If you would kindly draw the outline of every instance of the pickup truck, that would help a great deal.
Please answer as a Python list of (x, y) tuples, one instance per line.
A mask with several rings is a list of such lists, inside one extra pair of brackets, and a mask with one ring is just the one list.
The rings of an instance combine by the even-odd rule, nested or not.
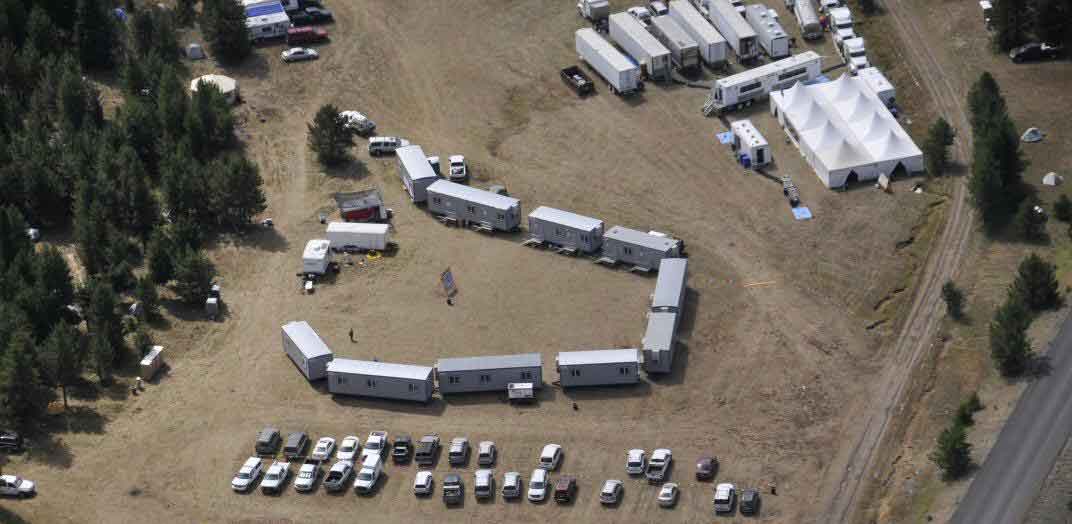
[(285, 462), (275, 461), (268, 469), (261, 483), (262, 492), (266, 494), (276, 494), (280, 492), (284, 486), (290, 473), (290, 462)]
[(589, 76), (582, 71), (580, 67), (576, 66), (571, 66), (561, 70), (561, 77), (571, 89), (573, 89), (578, 96), (583, 96), (594, 93), (595, 88), (594, 84)]
[(672, 455), (670, 449), (655, 449), (648, 462), (645, 475), (649, 483), (657, 483), (662, 482), (665, 478), (670, 465), (672, 461)]
[(415, 460), (418, 465), (430, 465), (434, 464), (440, 448), (440, 437), (436, 434), (430, 434), (422, 437), (417, 446), (415, 454)]
[(0, 477), (0, 495), (18, 497), (30, 497), (36, 495), (36, 486), (35, 482), (12, 475), (4, 475)]

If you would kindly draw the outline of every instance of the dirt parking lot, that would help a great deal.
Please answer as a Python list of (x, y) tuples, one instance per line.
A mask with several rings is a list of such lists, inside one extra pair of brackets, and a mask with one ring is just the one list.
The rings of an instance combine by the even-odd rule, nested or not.
[[(337, 19), (316, 63), (281, 64), (278, 46), (263, 46), (248, 65), (230, 72), (241, 82), (243, 138), (265, 177), (274, 229), (223, 239), (210, 251), (222, 277), (227, 316), (216, 324), (182, 308), (171, 309), (158, 337), (169, 350), (170, 371), (136, 398), (115, 393), (79, 406), (73, 425), (5, 467), (39, 482), (39, 497), (10, 506), (11, 518), (37, 522), (218, 521), (468, 521), (697, 522), (711, 519), (713, 484), (693, 481), (694, 460), (713, 453), (723, 462), (716, 481), (764, 489), (762, 518), (774, 522), (822, 522), (816, 501), (830, 491), (820, 481), (852, 420), (847, 415), (869, 394), (869, 379), (884, 363), (880, 347), (893, 323), (907, 274), (921, 262), (911, 246), (935, 197), (910, 193), (904, 181), (891, 196), (865, 187), (843, 193), (827, 191), (777, 129), (764, 104), (731, 119), (750, 116), (772, 142), (777, 174), (791, 174), (816, 219), (795, 223), (777, 184), (742, 170), (715, 138), (723, 124), (700, 115), (705, 90), (651, 84), (643, 96), (628, 101), (612, 96), (600, 80), (596, 96), (580, 101), (560, 82), (557, 69), (576, 62), (572, 32), (582, 25), (570, 3), (453, 0), (409, 5), (384, 1), (330, 3)], [(663, 231), (686, 240), (690, 259), (689, 293), (679, 352), (672, 375), (631, 387), (564, 391), (551, 385), (557, 351), (638, 346), (654, 279), (519, 246), (523, 235), (488, 236), (443, 226), (404, 198), (392, 159), (370, 159), (359, 142), (356, 163), (324, 174), (306, 151), (306, 126), (321, 103), (369, 113), (383, 135), (403, 135), (433, 155), (466, 154), (478, 186), (503, 182), (527, 212), (539, 205), (559, 207), (638, 229)], [(410, 494), (415, 466), (390, 466), (376, 496), (285, 493), (278, 497), (232, 494), (227, 482), (251, 451), (257, 430), (267, 424), (320, 436), (366, 435), (371, 430), (497, 441), (501, 455), (496, 472), (520, 471), (527, 480), (543, 443), (564, 445), (563, 473), (577, 475), (581, 486), (575, 504), (476, 503), (471, 496), (473, 463), (462, 471), (468, 493), (463, 507), (445, 510), (439, 495), (421, 501)], [(280, 349), (280, 324), (307, 319), (339, 356), (433, 365), (437, 357), (540, 351), (544, 358), (545, 387), (534, 407), (510, 407), (497, 395), (467, 395), (423, 405), (334, 397), (303, 379)], [(323, 236), (317, 214), (333, 210), (332, 192), (379, 185), (393, 210), (398, 255), (349, 266), (310, 296), (302, 295), (295, 275), (305, 241)], [(626, 449), (671, 447), (683, 496), (676, 510), (658, 509), (655, 488), (630, 479), (620, 508), (600, 508), (597, 489), (607, 478), (623, 478)], [(455, 307), (446, 306), (436, 278), (449, 265), (461, 289)], [(798, 32), (779, 2), (774, 2), (791, 32)], [(195, 75), (213, 69), (210, 63), (193, 64)], [(451, 468), (440, 460), (435, 481)], [(778, 485), (778, 496), (765, 495), (770, 482)]]

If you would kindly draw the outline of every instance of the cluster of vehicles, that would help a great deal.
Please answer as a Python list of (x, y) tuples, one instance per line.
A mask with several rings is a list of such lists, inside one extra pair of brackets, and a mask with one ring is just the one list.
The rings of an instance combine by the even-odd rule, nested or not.
[[(424, 435), (415, 445), (410, 435), (398, 435), (392, 441), (385, 430), (370, 431), (363, 445), (359, 437), (350, 435), (338, 442), (331, 436), (320, 437), (306, 458), (305, 453), (311, 442), (307, 434), (300, 431), (289, 434), (284, 441), (279, 430), (267, 426), (258, 434), (255, 449), (258, 456), (248, 457), (231, 481), (232, 490), (247, 493), (258, 483), (264, 494), (280, 494), (292, 476), (293, 462), (304, 458), (293, 478), (294, 489), (302, 493), (314, 490), (324, 464), (335, 459), (323, 479), (323, 488), (334, 493), (350, 487), (358, 494), (370, 494), (375, 491), (387, 460), (400, 464), (414, 462), (420, 467), (435, 467), (442, 446), (439, 434)], [(576, 497), (579, 479), (571, 475), (563, 475), (553, 480), (549, 476), (563, 464), (564, 452), (562, 445), (551, 443), (543, 447), (526, 486), (521, 473), (512, 470), (503, 474), (501, 486), (497, 488), (494, 468), (500, 452), (493, 441), (481, 441), (476, 445), (477, 469), (473, 475), (473, 495), (478, 500), (490, 500), (497, 492), (506, 500), (524, 498), (536, 504), (551, 498), (559, 504), (572, 503)], [(632, 477), (644, 477), (649, 484), (661, 485), (656, 498), (658, 505), (668, 508), (675, 506), (682, 492), (678, 483), (666, 482), (674, 458), (671, 449), (657, 448), (649, 455), (642, 448), (627, 451), (625, 473)], [(739, 506), (741, 514), (752, 515), (759, 511), (760, 495), (755, 489), (745, 489), (739, 495), (735, 484), (721, 483), (716, 486), (713, 502), (716, 513), (730, 513)], [(465, 483), (459, 473), (451, 472), (443, 476), (440, 490), (445, 505), (461, 504), (465, 497)], [(446, 446), (447, 461), (451, 467), (465, 467), (473, 451), (468, 437), (454, 437)], [(600, 504), (611, 506), (619, 504), (624, 496), (625, 484), (621, 479), (607, 479), (598, 494)], [(435, 477), (432, 471), (420, 470), (415, 473), (412, 490), (416, 497), (429, 497), (435, 494)], [(703, 481), (713, 480), (718, 472), (719, 462), (714, 456), (702, 456), (696, 462), (695, 479)], [(284, 460), (273, 460), (266, 468), (262, 455), (274, 456), (282, 443)], [(7, 477), (0, 477), (0, 490), (4, 487)]]
[(334, 22), (333, 13), (316, 0), (299, 0), (299, 10), (287, 12), (291, 24), (286, 33), (286, 44), (291, 47), (281, 52), (280, 59), (286, 63), (319, 59), (319, 53), (314, 49), (307, 47), (301, 47), (297, 44), (311, 44), (323, 42), (329, 38), (326, 30), (315, 25)]
[[(19, 498), (27, 498), (36, 495), (36, 482), (14, 475), (0, 475), (0, 496), (14, 497)], [(11, 453), (18, 452), (23, 449), (23, 439), (20, 434), (12, 430), (0, 429), (0, 451)]]

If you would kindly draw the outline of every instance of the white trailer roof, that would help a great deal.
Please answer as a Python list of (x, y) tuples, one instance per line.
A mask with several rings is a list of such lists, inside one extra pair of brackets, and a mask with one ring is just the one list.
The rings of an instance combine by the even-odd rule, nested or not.
[(309, 359), (332, 354), (331, 350), (328, 347), (306, 321), (292, 321), (282, 326), (282, 330), (295, 344), (305, 357)]
[(667, 15), (653, 17), (652, 24), (659, 29), (667, 39), (674, 41), (679, 49), (684, 49), (690, 47), (696, 47), (697, 43), (691, 38), (679, 24)]
[(609, 15), (609, 20), (615, 24), (650, 56), (660, 56), (669, 54), (669, 50), (652, 35), (646, 29), (643, 24), (630, 14), (625, 12), (620, 12)]
[(747, 14), (752, 20), (753, 28), (757, 33), (762, 33), (771, 39), (788, 36), (778, 21), (772, 14), (772, 10), (764, 5), (757, 4), (746, 5)]
[(285, 23), (289, 24), (290, 20), (288, 15), (283, 11), (264, 14), (260, 16), (248, 17), (245, 20), (245, 24), (247, 28), (263, 27), (281, 23)]
[(621, 226), (615, 226), (604, 234), (604, 238), (616, 239), (628, 243), (645, 247), (656, 250), (663, 251), (673, 248), (677, 240), (667, 237), (659, 236), (631, 229)]
[(655, 312), (649, 313), (647, 326), (643, 340), (642, 345), (644, 349), (660, 349), (665, 348), (669, 349), (673, 341), (674, 332), (677, 313), (667, 312)]
[(431, 193), (435, 193), (462, 199), (466, 201), (476, 203), (504, 211), (508, 210), (519, 205), (520, 200), (515, 198), (502, 195), (456, 183), (445, 180), (439, 180), (428, 186), (427, 191)]
[(328, 373), (341, 373), (413, 380), (429, 380), (432, 372), (432, 367), (412, 365), (359, 360), (340, 358), (336, 358), (328, 363), (327, 368)]
[(573, 228), (588, 231), (600, 229), (603, 227), (603, 222), (597, 219), (554, 208), (544, 206), (540, 206), (534, 210), (528, 215), (529, 217), (547, 221)]
[(815, 60), (820, 60), (821, 65), (821, 57), (815, 52), (810, 50), (733, 75), (717, 80), (716, 85), (726, 87), (747, 83), (766, 76), (788, 70), (797, 67), (801, 67)]
[(314, 260), (320, 260), (326, 258), (330, 245), (330, 241), (325, 239), (314, 239), (307, 242), (303, 252), (303, 259)]
[(428, 178), (438, 178), (428, 162), (427, 158), (420, 145), (412, 145), (401, 147), (396, 149), (395, 153), (399, 162), (403, 164), (411, 180), (420, 180)]
[(877, 94), (889, 91), (893, 91), (894, 87), (878, 68), (874, 67), (870, 67), (857, 70), (857, 78), (863, 80), (867, 87)]
[(677, 306), (682, 302), (683, 286), (686, 276), (688, 260), (683, 258), (665, 258), (660, 261), (659, 271), (654, 292), (652, 307)]
[(592, 28), (583, 28), (576, 31), (576, 37), (583, 40), (605, 60), (620, 73), (621, 72), (632, 70), (637, 68), (636, 64), (632, 63), (629, 59)]
[(729, 24), (739, 39), (743, 39), (757, 36), (755, 32), (737, 9), (729, 0), (710, 0), (708, 4), (708, 10), (717, 11), (728, 25)]
[(559, 352), (556, 360), (558, 364), (566, 366), (575, 365), (609, 364), (620, 363), (639, 363), (639, 353), (637, 349), (613, 349), (611, 350), (596, 350), (565, 352)]
[(725, 42), (726, 40), (695, 7), (686, 0), (671, 0), (669, 4), (669, 9), (673, 12), (677, 12), (688, 24), (692, 30), (698, 34), (701, 39), (705, 40), (707, 44)]
[(389, 229), (389, 224), (371, 223), (347, 222), (330, 222), (326, 230), (327, 233), (339, 232), (352, 233), (373, 234), (382, 235), (387, 233)]
[(442, 358), (437, 361), (436, 369), (440, 372), (449, 372), (483, 370), (521, 368), (542, 367), (542, 355), (538, 352), (512, 355), (467, 357), (453, 358)]
[(740, 137), (743, 143), (750, 147), (760, 147), (768, 145), (767, 141), (753, 124), (751, 121), (747, 120), (739, 120), (731, 123), (731, 129), (735, 136)]

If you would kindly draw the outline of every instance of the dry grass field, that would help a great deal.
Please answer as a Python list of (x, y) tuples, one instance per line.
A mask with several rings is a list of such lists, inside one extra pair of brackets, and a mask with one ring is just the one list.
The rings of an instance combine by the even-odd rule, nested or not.
[[(889, 196), (866, 187), (843, 193), (827, 191), (779, 131), (763, 104), (747, 114), (772, 141), (777, 174), (791, 174), (816, 219), (795, 223), (776, 183), (742, 170), (714, 137), (724, 126), (700, 115), (705, 90), (651, 84), (643, 96), (627, 101), (611, 95), (600, 80), (597, 96), (580, 101), (560, 82), (557, 69), (576, 62), (572, 32), (582, 25), (570, 2), (486, 0), (432, 2), (334, 1), (336, 21), (316, 63), (281, 64), (278, 45), (261, 47), (246, 66), (229, 71), (242, 85), (242, 139), (263, 172), (274, 229), (221, 238), (210, 250), (221, 276), (228, 315), (219, 323), (202, 320), (199, 313), (171, 307), (157, 337), (168, 348), (170, 370), (140, 396), (128, 397), (121, 386), (95, 401), (76, 401), (70, 425), (4, 467), (39, 482), (39, 497), (7, 506), (0, 517), (31, 522), (369, 521), (606, 522), (709, 521), (713, 484), (693, 481), (693, 461), (702, 454), (716, 454), (723, 464), (716, 480), (764, 489), (762, 521), (821, 522), (822, 475), (857, 423), (852, 415), (871, 392), (869, 380), (884, 364), (881, 347), (915, 267), (936, 196), (912, 194), (902, 181)], [(466, 154), (478, 186), (503, 182), (527, 211), (544, 204), (602, 218), (606, 223), (667, 232), (686, 240), (690, 259), (689, 293), (679, 352), (672, 375), (631, 387), (564, 391), (548, 383), (534, 407), (510, 407), (497, 395), (467, 395), (423, 405), (334, 397), (303, 379), (280, 349), (279, 326), (289, 320), (307, 319), (339, 356), (434, 365), (437, 357), (541, 351), (546, 381), (555, 380), (554, 355), (561, 350), (638, 346), (654, 279), (519, 246), (522, 235), (485, 235), (445, 227), (404, 198), (392, 159), (370, 159), (360, 141), (352, 165), (324, 173), (306, 149), (306, 124), (324, 102), (365, 112), (378, 122), (380, 134), (404, 136), (434, 155)], [(555, 441), (566, 448), (562, 472), (580, 478), (579, 498), (571, 505), (473, 501), (471, 493), (473, 464), (463, 470), (468, 495), (462, 508), (446, 509), (438, 496), (421, 501), (410, 494), (415, 467), (390, 465), (375, 497), (287, 491), (278, 497), (233, 494), (227, 483), (251, 450), (256, 432), (266, 424), (319, 436), (367, 435), (370, 430), (495, 440), (502, 452), (496, 472), (518, 470), (528, 479), (542, 444)], [(398, 255), (347, 266), (312, 295), (301, 295), (296, 275), (304, 242), (323, 235), (318, 213), (333, 211), (332, 192), (379, 185), (393, 210)], [(631, 448), (672, 447), (676, 464), (670, 478), (683, 486), (679, 507), (667, 511), (655, 505), (656, 488), (630, 479), (620, 508), (600, 507), (598, 488), (606, 478), (624, 478), (625, 451)], [(460, 289), (456, 306), (448, 307), (436, 285), (440, 270), (452, 267)], [(210, 62), (190, 65), (196, 75), (215, 69)], [(436, 468), (437, 483), (449, 469), (443, 460)], [(774, 1), (792, 32), (793, 18)]]

